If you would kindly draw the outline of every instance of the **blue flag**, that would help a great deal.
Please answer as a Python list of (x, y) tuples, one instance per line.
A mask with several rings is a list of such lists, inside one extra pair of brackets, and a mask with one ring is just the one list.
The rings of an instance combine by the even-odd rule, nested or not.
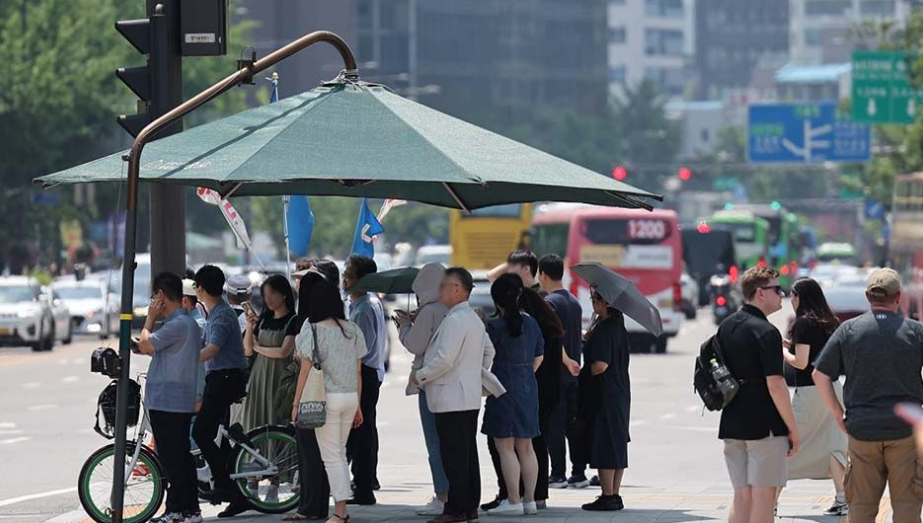
[(289, 204), (288, 213), (286, 217), (289, 234), (290, 252), (297, 256), (306, 256), (309, 250), (310, 241), (312, 236), (315, 223), (315, 218), (308, 197), (303, 195), (292, 195)]
[(373, 236), (386, 232), (384, 228), (368, 207), (368, 198), (363, 198), (360, 208), (359, 216), (357, 222), (352, 249), (351, 253), (370, 257), (374, 256)]

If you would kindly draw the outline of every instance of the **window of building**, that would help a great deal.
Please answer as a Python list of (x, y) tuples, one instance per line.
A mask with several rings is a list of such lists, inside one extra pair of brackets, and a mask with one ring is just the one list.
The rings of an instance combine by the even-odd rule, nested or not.
[(646, 68), (644, 73), (645, 79), (651, 81), (660, 93), (671, 95), (681, 95), (685, 88), (685, 76), (682, 69), (676, 68)]
[(819, 28), (809, 28), (804, 31), (804, 42), (806, 46), (819, 46), (823, 44), (822, 33)]
[(895, 0), (863, 0), (860, 5), (860, 11), (863, 16), (882, 16), (887, 17), (894, 16), (895, 12)]
[(852, 0), (808, 0), (805, 4), (805, 16), (845, 16), (852, 6)]
[(646, 14), (650, 16), (673, 18), (682, 18), (684, 12), (682, 0), (645, 0), (645, 6)]
[(617, 65), (609, 68), (609, 83), (622, 83), (626, 82), (627, 74), (625, 65)]
[(683, 31), (675, 30), (645, 29), (645, 53), (649, 55), (683, 56)]
[(623, 26), (618, 27), (610, 27), (608, 31), (609, 31), (609, 43), (616, 44), (622, 44), (626, 43), (627, 39), (627, 29)]

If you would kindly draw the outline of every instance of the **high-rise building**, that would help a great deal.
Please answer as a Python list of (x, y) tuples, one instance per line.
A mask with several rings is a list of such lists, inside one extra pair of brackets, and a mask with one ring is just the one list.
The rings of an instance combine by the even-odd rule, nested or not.
[(635, 86), (645, 80), (651, 81), (661, 93), (674, 97), (682, 96), (689, 85), (690, 72), (695, 43), (694, 0), (608, 0), (608, 61), (610, 86), (616, 93), (622, 85)]
[(895, 21), (902, 27), (909, 18), (912, 7), (912, 0), (790, 0), (790, 31), (789, 35), (791, 62), (800, 65), (814, 65), (850, 62), (852, 50), (859, 48), (876, 48), (879, 43), (875, 35), (859, 35), (857, 30), (865, 22), (876, 24), (886, 21)]
[(749, 88), (753, 74), (761, 63), (785, 64), (789, 53), (789, 0), (699, 0), (696, 4), (695, 58), (696, 68), (696, 96), (700, 99), (724, 99), (736, 93), (746, 92)]

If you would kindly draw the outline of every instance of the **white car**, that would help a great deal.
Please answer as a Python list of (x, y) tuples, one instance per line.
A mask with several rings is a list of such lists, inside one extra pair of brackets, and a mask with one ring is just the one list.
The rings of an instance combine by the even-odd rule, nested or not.
[(118, 326), (118, 308), (119, 300), (117, 296), (109, 292), (105, 281), (93, 279), (89, 279), (81, 281), (65, 281), (55, 282), (52, 286), (52, 290), (58, 299), (62, 300), (69, 310), (71, 315), (72, 333), (98, 335), (102, 340), (116, 333)]
[[(44, 292), (38, 281), (33, 278), (21, 276), (0, 277), (0, 345), (11, 346), (29, 346), (35, 351), (52, 350), (56, 336), (56, 320), (53, 309), (53, 295), (49, 292)], [(59, 312), (59, 318), (65, 318), (64, 314)]]
[(682, 309), (687, 320), (694, 320), (697, 315), (697, 307), (699, 300), (699, 286), (695, 279), (684, 271), (681, 276)]

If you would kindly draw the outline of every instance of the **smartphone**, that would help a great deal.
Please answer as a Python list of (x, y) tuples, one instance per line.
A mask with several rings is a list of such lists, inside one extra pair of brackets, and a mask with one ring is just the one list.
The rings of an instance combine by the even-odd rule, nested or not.
[(911, 403), (900, 403), (895, 406), (895, 414), (910, 425), (915, 425), (923, 421), (923, 408), (919, 405)]
[(138, 338), (132, 337), (131, 340), (130, 345), (130, 349), (133, 353), (140, 354), (140, 346), (139, 348), (140, 339)]
[(252, 306), (249, 301), (244, 301), (241, 305), (244, 310), (247, 314), (254, 314), (254, 312)]

